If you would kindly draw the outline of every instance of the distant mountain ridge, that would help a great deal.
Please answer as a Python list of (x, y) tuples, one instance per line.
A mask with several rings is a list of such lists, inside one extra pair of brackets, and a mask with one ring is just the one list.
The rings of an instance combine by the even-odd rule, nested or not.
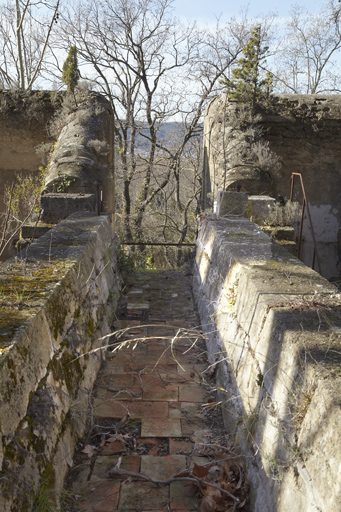
[[(167, 122), (162, 125), (158, 128), (157, 135), (159, 141), (164, 142), (171, 139), (175, 140), (180, 140), (185, 133), (185, 127), (184, 123), (180, 122)], [(150, 145), (150, 141), (148, 140), (149, 132), (146, 123), (140, 128), (140, 133), (137, 134), (136, 139), (136, 146), (138, 150), (145, 150), (149, 149)], [(199, 127), (203, 128), (203, 125), (199, 125)], [(143, 136), (145, 133), (146, 137)]]

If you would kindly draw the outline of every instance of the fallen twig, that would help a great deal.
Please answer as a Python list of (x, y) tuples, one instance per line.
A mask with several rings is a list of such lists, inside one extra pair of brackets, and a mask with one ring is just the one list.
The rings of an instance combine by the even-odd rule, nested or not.
[(107, 473), (111, 477), (117, 475), (140, 479), (143, 480), (148, 481), (156, 485), (169, 485), (170, 483), (179, 481), (182, 482), (190, 482), (197, 483), (214, 488), (225, 494), (230, 498), (237, 504), (241, 502), (239, 499), (228, 491), (219, 486), (199, 478), (193, 476), (187, 477), (178, 477), (174, 476), (166, 480), (156, 480), (149, 477), (140, 473), (131, 472), (126, 470), (114, 467)]

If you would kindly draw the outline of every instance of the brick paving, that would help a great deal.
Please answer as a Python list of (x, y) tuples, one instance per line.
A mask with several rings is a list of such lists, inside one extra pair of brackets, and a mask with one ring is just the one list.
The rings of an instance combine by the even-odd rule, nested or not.
[[(110, 470), (117, 465), (122, 469), (160, 480), (168, 479), (195, 461), (200, 465), (208, 461), (204, 458), (192, 457), (194, 443), (206, 442), (212, 436), (205, 405), (212, 400), (208, 389), (202, 385), (201, 371), (207, 367), (205, 351), (201, 343), (193, 344), (193, 336), (184, 333), (198, 327), (198, 319), (192, 299), (190, 278), (179, 272), (145, 272), (129, 276), (119, 306), (114, 329), (127, 329), (119, 341), (140, 340), (137, 344), (133, 341), (129, 346), (113, 352), (109, 350), (107, 359), (100, 371), (95, 386), (93, 407), (94, 415), (94, 430), (88, 441), (89, 454), (83, 453), (84, 444), (76, 455), (69, 482), (76, 499), (75, 510), (85, 512), (140, 511), (185, 512), (197, 510), (198, 506), (197, 497), (189, 495), (188, 488), (182, 482), (173, 482), (169, 485), (157, 485), (128, 476), (109, 475)], [(118, 429), (117, 424), (126, 414), (129, 410), (130, 419)]]

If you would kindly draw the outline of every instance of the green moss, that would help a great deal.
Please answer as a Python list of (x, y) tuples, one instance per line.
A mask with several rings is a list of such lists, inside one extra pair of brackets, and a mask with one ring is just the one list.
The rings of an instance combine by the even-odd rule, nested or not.
[(9, 372), (11, 377), (14, 382), (14, 386), (18, 384), (18, 381), (16, 373), (16, 367), (12, 358), (7, 358), (7, 365), (9, 369)]
[(94, 333), (96, 329), (96, 325), (93, 319), (91, 318), (90, 318), (87, 323), (86, 326), (85, 331), (88, 336), (91, 337)]
[(24, 358), (26, 358), (28, 356), (29, 352), (28, 347), (18, 343), (16, 346), (17, 350), (18, 353)]
[(15, 261), (4, 267), (0, 272), (0, 355), (6, 351), (5, 349), (11, 346), (14, 338), (18, 330), (29, 321), (31, 317), (37, 313), (41, 308), (49, 293), (66, 273), (71, 266), (71, 262), (59, 261), (54, 262), (52, 266), (41, 263), (27, 263), (23, 261)]
[(72, 294), (71, 284), (66, 285), (66, 284), (62, 287), (52, 295), (51, 295), (47, 304), (47, 310), (49, 319), (53, 324), (50, 326), (54, 339), (58, 339), (58, 334), (63, 332), (63, 329), (65, 325), (65, 319), (69, 312), (69, 304), (67, 300), (65, 300), (70, 291)]
[(51, 371), (53, 375), (56, 380), (64, 382), (67, 388), (69, 394), (72, 396), (77, 388), (79, 383), (83, 377), (83, 369), (80, 359), (75, 359), (74, 355), (70, 354), (67, 350), (64, 349), (60, 358), (55, 357), (49, 364), (47, 374)]
[(102, 258), (102, 261), (104, 265), (105, 266), (109, 264), (113, 261), (113, 259), (114, 253), (112, 248), (110, 247), (105, 250), (105, 251)]
[(80, 316), (81, 312), (80, 306), (79, 308), (78, 306), (74, 313), (73, 317), (77, 320)]
[(27, 415), (26, 415), (24, 419), (24, 421), (25, 421), (29, 424), (27, 425), (32, 425), (33, 422), (31, 417)]
[[(25, 452), (22, 450), (12, 441), (6, 445), (6, 440), (3, 440), (4, 447), (3, 454), (4, 458), (2, 470), (6, 471), (12, 467), (24, 464), (25, 460)], [(17, 440), (15, 441), (19, 444)]]

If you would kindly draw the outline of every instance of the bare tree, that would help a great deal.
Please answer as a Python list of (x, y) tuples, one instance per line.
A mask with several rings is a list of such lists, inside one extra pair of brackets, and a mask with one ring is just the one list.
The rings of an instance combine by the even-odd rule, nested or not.
[(321, 12), (317, 15), (309, 14), (301, 7), (297, 5), (292, 8), (291, 16), (285, 29), (279, 52), (276, 56), (277, 68), (274, 72), (277, 80), (277, 90), (284, 92), (314, 94), (320, 92), (339, 92), (341, 75), (339, 66), (337, 66), (335, 59), (341, 47), (340, 15), (340, 5), (336, 0), (332, 0), (321, 8)]
[[(217, 23), (216, 31), (199, 30), (195, 24), (182, 25), (172, 16), (172, 0), (95, 0), (90, 3), (79, 3), (63, 14), (65, 21), (64, 32), (68, 37), (68, 43), (76, 45), (83, 77), (87, 78), (110, 99), (115, 116), (117, 148), (120, 163), (118, 171), (122, 181), (121, 214), (123, 231), (126, 240), (143, 240), (170, 236), (169, 224), (177, 219), (173, 232), (181, 242), (188, 232), (188, 213), (190, 208), (196, 209), (197, 190), (188, 197), (181, 193), (184, 155), (193, 137), (198, 137), (202, 129), (201, 122), (204, 109), (210, 100), (221, 88), (220, 80), (228, 77), (228, 70), (242, 49), (248, 32), (243, 25), (234, 20), (224, 26)], [(174, 134), (165, 137), (164, 126), (176, 119)], [(146, 220), (150, 221), (151, 213), (158, 219), (146, 236)], [(167, 214), (173, 199), (171, 215)], [(194, 177), (196, 171), (193, 167), (191, 171)], [(196, 186), (201, 185), (196, 178)]]
[(41, 194), (45, 177), (45, 170), (41, 169), (39, 176), (30, 175), (24, 176), (20, 173), (15, 176), (15, 181), (5, 187), (5, 192), (4, 197), (5, 207), (4, 212), (0, 214), (0, 257), (6, 251), (15, 237), (18, 236), (25, 223), (31, 220), (33, 215), (38, 212)]
[(0, 83), (3, 87), (10, 88), (31, 89), (41, 72), (43, 64), (48, 52), (48, 41), (54, 25), (57, 21), (60, 0), (55, 0), (51, 3), (47, 0), (9, 0), (0, 6), (0, 43), (1, 47), (0, 58)]

